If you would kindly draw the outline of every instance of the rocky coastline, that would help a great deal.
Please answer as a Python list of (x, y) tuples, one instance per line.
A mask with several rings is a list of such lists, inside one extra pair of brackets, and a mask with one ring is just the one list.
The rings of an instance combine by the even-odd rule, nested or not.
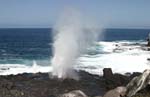
[[(0, 76), (0, 97), (104, 97), (111, 97), (106, 95), (108, 91), (115, 89), (115, 88), (120, 86), (123, 87), (127, 85), (134, 77), (141, 75), (141, 73), (138, 73), (136, 72), (132, 74), (120, 75), (122, 74), (113, 74), (110, 68), (106, 68), (103, 70), (104, 74), (103, 76), (93, 75), (88, 73), (84, 71), (77, 71), (80, 77), (80, 80), (77, 81), (72, 79), (64, 79), (50, 78), (48, 74), (46, 73), (38, 73), (34, 74), (30, 73), (26, 73), (22, 74), (14, 75)], [(150, 97), (150, 89), (149, 84), (147, 87), (143, 89), (134, 96), (132, 97)], [(65, 93), (71, 93), (69, 92), (78, 94), (78, 96), (67, 96), (65, 95), (69, 95)], [(117, 97), (121, 97), (120, 95)]]

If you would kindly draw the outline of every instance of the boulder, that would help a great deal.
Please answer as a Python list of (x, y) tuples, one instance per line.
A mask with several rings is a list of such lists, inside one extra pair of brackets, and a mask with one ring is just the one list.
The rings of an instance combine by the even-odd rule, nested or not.
[(103, 71), (103, 77), (105, 81), (104, 84), (105, 82), (105, 89), (108, 90), (113, 89), (119, 86), (125, 86), (129, 81), (129, 76), (127, 76), (119, 74), (115, 73), (117, 74), (113, 74), (111, 68), (104, 68)]
[(107, 79), (112, 78), (113, 77), (113, 73), (111, 68), (104, 68), (103, 71), (103, 77)]
[(131, 97), (137, 93), (139, 91), (143, 89), (149, 84), (150, 84), (150, 70), (146, 70), (139, 76), (135, 77), (128, 83), (126, 87), (127, 87), (127, 92), (126, 93), (127, 97)]
[(125, 96), (126, 91), (126, 87), (122, 86), (121, 86), (119, 87), (118, 87), (107, 92), (103, 97), (121, 97)]

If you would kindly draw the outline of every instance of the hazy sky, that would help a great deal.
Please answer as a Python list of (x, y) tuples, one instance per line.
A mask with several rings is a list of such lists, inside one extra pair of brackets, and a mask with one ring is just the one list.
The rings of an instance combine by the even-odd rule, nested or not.
[(126, 28), (150, 28), (150, 0), (0, 0), (0, 27), (49, 27), (53, 26), (57, 20), (57, 18), (62, 10), (62, 9), (71, 7), (76, 8), (82, 13), (84, 17), (90, 17), (94, 19), (97, 23), (103, 25), (104, 23), (106, 27), (110, 27), (121, 28), (121, 27)]

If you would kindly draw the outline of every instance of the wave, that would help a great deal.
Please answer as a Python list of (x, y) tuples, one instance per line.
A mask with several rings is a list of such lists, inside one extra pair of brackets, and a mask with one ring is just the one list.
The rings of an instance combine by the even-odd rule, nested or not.
[(23, 64), (0, 64), (0, 75), (11, 75), (12, 74), (13, 75), (25, 73), (36, 73), (40, 72), (45, 73), (52, 71), (51, 68), (52, 70), (51, 66), (44, 66), (36, 65), (38, 64), (34, 61), (32, 66), (30, 66)]
[[(103, 73), (102, 70), (104, 68), (112, 68), (113, 72), (118, 73), (119, 73), (123, 74), (128, 72), (132, 73), (133, 72), (142, 72), (146, 69), (150, 69), (150, 62), (147, 60), (149, 57), (150, 52), (144, 49), (145, 48), (147, 48), (143, 46), (147, 43), (144, 41), (115, 41), (111, 42), (99, 42), (97, 43), (101, 49), (101, 52), (105, 52), (103, 55), (102, 53), (95, 56), (96, 57), (84, 56), (80, 57), (79, 60), (78, 64), (76, 67), (79, 69), (81, 69), (89, 72), (93, 74), (103, 75), (101, 74)], [(92, 67), (94, 68), (87, 68), (89, 67), (93, 66)], [(91, 56), (93, 56), (92, 54)]]
[[(147, 47), (143, 46), (147, 43), (144, 41), (119, 41), (107, 42), (103, 41), (101, 42), (97, 42), (93, 47), (89, 48), (88, 52), (80, 57), (77, 61), (77, 64), (73, 67), (77, 70), (83, 70), (93, 74), (101, 75), (103, 74), (102, 70), (104, 69), (102, 68), (112, 68), (113, 72), (115, 73), (119, 73), (123, 74), (128, 72), (132, 73), (133, 72), (142, 72), (146, 69), (150, 69), (150, 61), (147, 60), (149, 57), (150, 52), (145, 49)], [(42, 66), (38, 64), (36, 63), (38, 62), (33, 61), (33, 65), (30, 66), (25, 64), (0, 64), (0, 75), (5, 75), (27, 73), (47, 72), (51, 72), (52, 71), (52, 67), (49, 65), (44, 65), (44, 62)]]

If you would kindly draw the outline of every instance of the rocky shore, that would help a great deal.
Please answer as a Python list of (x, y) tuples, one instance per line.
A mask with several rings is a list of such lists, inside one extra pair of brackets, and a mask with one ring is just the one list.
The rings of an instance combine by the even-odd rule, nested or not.
[[(72, 79), (68, 79), (62, 80), (64, 79), (49, 78), (49, 75), (46, 73), (39, 73), (33, 74), (27, 73), (15, 75), (1, 76), (0, 77), (0, 97), (102, 97), (104, 96), (102, 95), (106, 95), (103, 97), (111, 97), (104, 94), (108, 92), (107, 91), (114, 89), (119, 86), (123, 87), (127, 85), (135, 76), (138, 76), (142, 74), (140, 73), (136, 73), (123, 75), (119, 74), (113, 74), (111, 70), (112, 69), (105, 69), (103, 70), (104, 74), (103, 76), (93, 75), (83, 71), (78, 71), (79, 77), (80, 75), (80, 80), (77, 81)], [(150, 88), (148, 85), (147, 87), (143, 89), (134, 96), (132, 97), (150, 97)], [(74, 95), (74, 93), (77, 95), (78, 93), (78, 96), (68, 96), (66, 95)], [(120, 95), (117, 97), (121, 97)], [(66, 94), (69, 93), (71, 94)]]

